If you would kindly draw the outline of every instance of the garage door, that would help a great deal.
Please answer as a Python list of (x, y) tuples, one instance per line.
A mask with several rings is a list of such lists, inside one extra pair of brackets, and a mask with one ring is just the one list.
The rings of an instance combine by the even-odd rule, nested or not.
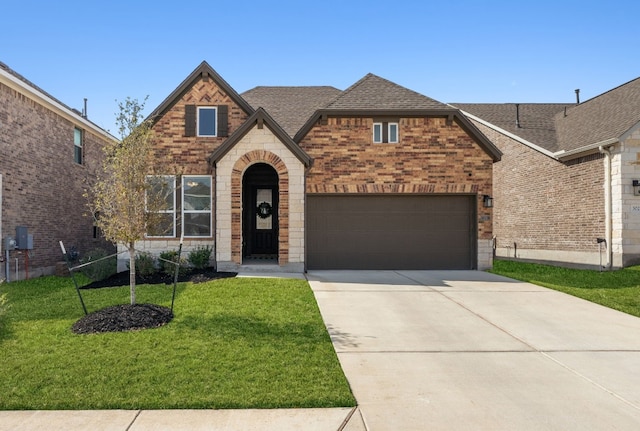
[(368, 195), (314, 196), (307, 196), (307, 265), (309, 269), (474, 269), (476, 260), (475, 244), (475, 200), (473, 196), (372, 196)]

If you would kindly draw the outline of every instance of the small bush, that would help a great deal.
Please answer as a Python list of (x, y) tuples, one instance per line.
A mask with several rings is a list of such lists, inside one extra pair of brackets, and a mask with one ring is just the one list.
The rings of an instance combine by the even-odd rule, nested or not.
[(190, 252), (188, 258), (189, 263), (198, 269), (203, 269), (209, 266), (210, 257), (212, 252), (212, 248), (208, 246), (203, 247), (199, 246)]
[(135, 258), (136, 274), (141, 277), (147, 277), (153, 274), (157, 271), (156, 263), (155, 259), (151, 253), (145, 252), (137, 253)]
[[(160, 265), (162, 272), (168, 275), (175, 275), (175, 264), (170, 262), (178, 262), (178, 252), (175, 250), (163, 251), (159, 256), (160, 258)], [(184, 258), (180, 258), (179, 273), (181, 275), (188, 273), (188, 269), (186, 266), (186, 261)]]
[(92, 262), (91, 264), (80, 268), (81, 272), (90, 279), (94, 281), (99, 281), (107, 278), (116, 273), (117, 269), (117, 265), (116, 256), (112, 256), (111, 258), (103, 259), (109, 255), (107, 251), (101, 248), (88, 251), (80, 261), (81, 264)]

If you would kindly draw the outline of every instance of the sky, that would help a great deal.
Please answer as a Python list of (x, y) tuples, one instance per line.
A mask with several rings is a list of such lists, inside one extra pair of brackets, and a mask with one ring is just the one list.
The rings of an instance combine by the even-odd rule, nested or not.
[(574, 103), (577, 88), (582, 102), (640, 76), (640, 1), (628, 0), (613, 2), (585, 0), (490, 1), (379, 0), (270, 1), (58, 0), (5, 0), (0, 8), (0, 61), (67, 105), (82, 111), (84, 97), (88, 99), (88, 119), (117, 136), (115, 121), (119, 101), (131, 98), (146, 101), (145, 114), (149, 114), (203, 61), (207, 61), (239, 94), (257, 86), (289, 86), (330, 85), (344, 90), (370, 72), (442, 102), (489, 103)]

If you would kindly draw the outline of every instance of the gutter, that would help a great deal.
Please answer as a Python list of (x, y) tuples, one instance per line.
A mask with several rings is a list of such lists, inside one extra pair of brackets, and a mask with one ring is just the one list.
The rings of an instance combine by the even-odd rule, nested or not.
[(613, 256), (612, 249), (612, 187), (611, 150), (603, 145), (598, 147), (599, 152), (605, 155), (605, 176), (604, 180), (605, 204), (605, 234), (607, 255), (606, 270), (612, 270), (612, 258)]
[(590, 153), (596, 150), (600, 151), (600, 153), (603, 153), (603, 149), (619, 142), (619, 138), (612, 138), (604, 141), (599, 142), (581, 147), (571, 150), (566, 151), (564, 150), (553, 153), (553, 157), (561, 161), (570, 160), (568, 159), (576, 158), (586, 153)]

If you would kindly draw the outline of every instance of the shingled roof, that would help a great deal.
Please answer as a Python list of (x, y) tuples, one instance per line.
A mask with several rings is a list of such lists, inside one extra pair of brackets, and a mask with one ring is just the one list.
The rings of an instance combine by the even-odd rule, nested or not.
[(586, 101), (567, 110), (567, 116), (562, 113), (556, 114), (557, 133), (560, 149), (567, 151), (575, 150), (579, 148), (621, 138), (627, 131), (640, 122), (640, 77)]
[(514, 135), (522, 140), (540, 147), (553, 157), (560, 158), (574, 157), (589, 151), (597, 151), (598, 146), (614, 143), (640, 122), (640, 77), (579, 104), (572, 103), (564, 104), (518, 104), (520, 128), (516, 124), (516, 104), (484, 104), (450, 103), (475, 119)]
[(292, 138), (313, 114), (317, 110), (324, 107), (343, 92), (335, 87), (327, 86), (311, 86), (291, 87), (269, 86), (259, 86), (245, 92), (241, 96), (255, 109), (264, 108)]
[(325, 108), (331, 110), (437, 110), (439, 109), (450, 110), (451, 107), (414, 91), (406, 88), (373, 74), (369, 73), (346, 90)]
[(545, 149), (552, 153), (559, 150), (556, 132), (555, 116), (572, 104), (534, 104), (522, 103), (517, 106), (513, 103), (493, 104), (450, 103), (454, 106), (469, 114), (494, 125), (508, 132)]

